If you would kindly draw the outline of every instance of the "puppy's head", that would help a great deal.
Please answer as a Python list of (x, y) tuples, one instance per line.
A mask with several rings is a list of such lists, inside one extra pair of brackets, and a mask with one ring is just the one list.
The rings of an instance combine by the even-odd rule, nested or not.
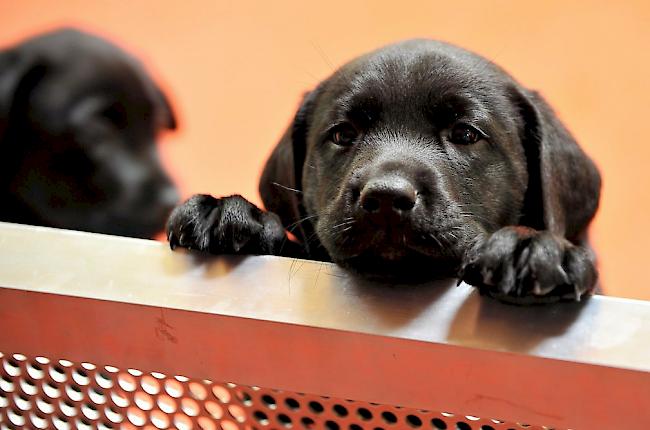
[[(542, 159), (548, 155), (544, 148), (563, 147), (568, 154), (578, 148), (543, 102), (533, 100), (535, 96), (522, 88), (501, 69), (479, 56), (443, 43), (431, 41), (410, 41), (385, 48), (362, 57), (343, 67), (306, 97), (291, 130), (276, 149), (263, 175), (261, 189), (265, 204), (284, 218), (297, 221), (308, 216), (315, 235), (335, 262), (364, 273), (401, 276), (425, 273), (442, 276), (454, 274), (463, 256), (477, 240), (503, 226), (524, 223), (539, 228), (549, 227), (564, 235), (576, 220), (565, 220), (557, 199), (549, 203), (544, 194), (554, 184), (542, 181)], [(265, 184), (276, 183), (303, 191), (292, 195), (295, 203), (287, 205), (276, 197), (286, 195), (285, 191)], [(278, 169), (277, 165), (287, 165), (287, 158), (294, 169)], [(308, 241), (310, 232), (303, 226), (303, 240)], [(294, 208), (291, 214), (284, 206)]]
[(147, 75), (139, 63), (118, 48), (99, 38), (73, 30), (63, 30), (37, 37), (0, 54), (0, 147), (4, 155), (0, 184), (9, 192), (8, 198), (18, 214), (16, 220), (67, 228), (148, 238), (161, 230), (167, 215), (177, 200), (177, 192), (158, 161), (155, 138), (159, 130), (176, 128), (174, 115), (163, 93)]

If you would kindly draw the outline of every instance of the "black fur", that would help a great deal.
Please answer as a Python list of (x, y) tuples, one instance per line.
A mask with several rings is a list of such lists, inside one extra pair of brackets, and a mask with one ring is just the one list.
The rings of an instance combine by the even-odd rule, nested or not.
[(137, 237), (151, 237), (164, 228), (164, 222), (178, 199), (177, 191), (159, 163), (155, 143), (156, 134), (163, 128), (172, 129), (176, 127), (174, 115), (164, 95), (136, 60), (118, 48), (97, 37), (74, 30), (60, 30), (33, 38), (0, 53), (0, 148), (3, 154), (0, 161), (0, 220)]
[[(586, 230), (598, 206), (600, 183), (599, 173), (539, 94), (527, 90), (496, 65), (468, 51), (438, 41), (416, 40), (395, 44), (363, 56), (342, 67), (305, 97), (296, 117), (267, 162), (260, 183), (260, 192), (267, 210), (278, 215), (286, 229), (294, 235), (304, 257), (332, 261), (366, 276), (403, 279), (457, 276), (484, 292), (503, 300), (524, 303), (577, 299), (594, 291), (597, 277), (593, 256), (586, 244)], [(176, 209), (167, 226), (171, 244), (178, 244), (179, 233), (189, 228), (227, 240), (221, 232), (234, 226), (196, 215), (192, 201)], [(244, 252), (283, 254), (277, 244), (266, 243)], [(200, 237), (179, 244), (208, 250)], [(233, 196), (214, 201), (212, 206), (232, 205)], [(228, 244), (220, 243), (218, 249), (230, 248)]]

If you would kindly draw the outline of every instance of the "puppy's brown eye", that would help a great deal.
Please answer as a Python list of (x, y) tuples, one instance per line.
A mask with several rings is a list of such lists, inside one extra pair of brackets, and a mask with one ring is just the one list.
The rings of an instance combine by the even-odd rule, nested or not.
[(352, 145), (358, 136), (358, 132), (353, 126), (348, 124), (345, 124), (335, 128), (331, 133), (331, 137), (330, 140), (337, 145), (342, 146), (348, 146)]
[(469, 125), (465, 124), (457, 124), (452, 128), (449, 139), (452, 143), (462, 145), (467, 145), (475, 143), (482, 138), (485, 137), (480, 131), (473, 127)]

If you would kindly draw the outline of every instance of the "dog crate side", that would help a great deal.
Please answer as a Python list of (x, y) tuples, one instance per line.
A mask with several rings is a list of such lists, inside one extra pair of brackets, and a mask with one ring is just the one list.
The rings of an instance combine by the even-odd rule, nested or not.
[(583, 303), (538, 307), (515, 307), (480, 298), (469, 286), (454, 287), (453, 281), (414, 286), (373, 284), (351, 277), (331, 264), (272, 257), (209, 257), (171, 251), (155, 242), (0, 223), (0, 240), (5, 251), (0, 263), (0, 421), (5, 428), (125, 428), (145, 426), (152, 428), (254, 428), (399, 429), (409, 428), (460, 429), (562, 428), (589, 429), (645, 428), (650, 422), (650, 304), (638, 301), (595, 296)]

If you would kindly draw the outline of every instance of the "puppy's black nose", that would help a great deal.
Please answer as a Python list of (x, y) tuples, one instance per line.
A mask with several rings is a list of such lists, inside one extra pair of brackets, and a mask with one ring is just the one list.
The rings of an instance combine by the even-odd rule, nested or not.
[(417, 197), (417, 191), (410, 181), (405, 178), (398, 176), (390, 176), (372, 179), (366, 183), (361, 192), (359, 198), (359, 204), (364, 211), (370, 214), (383, 214), (385, 215), (394, 213), (398, 214), (410, 211), (415, 206)]

